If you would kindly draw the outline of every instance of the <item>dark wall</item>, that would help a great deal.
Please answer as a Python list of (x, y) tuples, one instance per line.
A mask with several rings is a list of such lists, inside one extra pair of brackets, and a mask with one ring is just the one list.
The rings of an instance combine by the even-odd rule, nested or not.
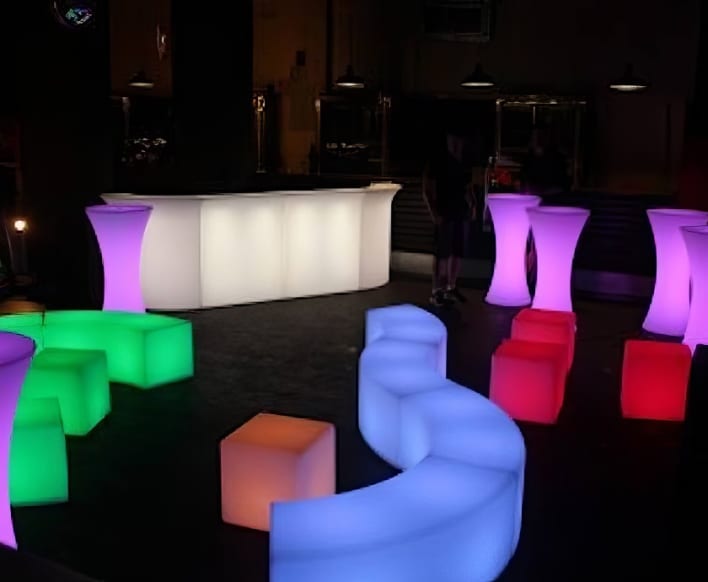
[(182, 169), (180, 182), (200, 186), (226, 188), (237, 187), (254, 173), (253, 151), (251, 145), (253, 133), (252, 115), (253, 0), (224, 2), (217, 0), (192, 1), (173, 0), (174, 44), (174, 85), (178, 166)]
[(95, 27), (81, 32), (65, 29), (54, 20), (47, 1), (14, 3), (20, 16), (15, 27), (17, 111), (20, 122), (22, 143), (23, 205), (30, 222), (29, 238), (30, 266), (37, 272), (39, 289), (48, 303), (60, 306), (86, 305), (93, 302), (91, 268), (95, 244), (83, 207), (99, 200), (99, 194), (110, 186), (112, 179), (111, 149), (109, 133), (109, 81), (106, 0), (99, 3)]

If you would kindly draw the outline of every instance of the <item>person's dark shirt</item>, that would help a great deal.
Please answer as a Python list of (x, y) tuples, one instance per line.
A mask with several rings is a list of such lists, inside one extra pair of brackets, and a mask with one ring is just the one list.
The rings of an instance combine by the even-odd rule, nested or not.
[(541, 195), (564, 192), (568, 190), (570, 186), (567, 172), (566, 161), (563, 155), (555, 149), (548, 149), (539, 155), (530, 151), (522, 167), (521, 176), (522, 182), (529, 193)]
[(465, 219), (469, 210), (467, 199), (467, 186), (469, 178), (462, 164), (455, 158), (448, 154), (430, 163), (430, 177), (434, 182), (435, 188), (434, 211), (443, 218), (458, 219)]

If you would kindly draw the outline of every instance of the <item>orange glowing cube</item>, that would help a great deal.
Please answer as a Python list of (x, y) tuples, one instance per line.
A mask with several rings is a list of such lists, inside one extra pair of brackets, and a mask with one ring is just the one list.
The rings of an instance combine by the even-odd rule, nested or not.
[(511, 338), (520, 340), (557, 343), (565, 345), (567, 349), (568, 370), (571, 368), (574, 356), (575, 331), (576, 327), (576, 318), (574, 313), (530, 308), (524, 308), (514, 318), (512, 322)]
[(222, 519), (227, 523), (265, 531), (270, 530), (270, 507), (272, 502), (303, 499), (335, 494), (335, 427), (325, 422), (266, 413), (260, 413), (222, 440), (220, 446)]
[(555, 423), (563, 403), (567, 365), (567, 347), (563, 344), (543, 342), (534, 342), (515, 339), (502, 341), (492, 356), (489, 398), (514, 419), (547, 424)]
[(688, 345), (664, 342), (641, 340), (626, 340), (625, 345), (622, 374), (621, 408), (623, 417), (645, 419), (675, 421), (684, 421), (687, 391), (692, 355)]

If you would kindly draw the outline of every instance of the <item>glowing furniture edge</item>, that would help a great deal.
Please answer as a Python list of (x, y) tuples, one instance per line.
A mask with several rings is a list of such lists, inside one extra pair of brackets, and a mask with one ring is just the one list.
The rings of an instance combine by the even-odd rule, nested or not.
[(145, 234), (141, 264), (141, 281), (146, 306), (151, 309), (168, 310), (192, 309), (368, 289), (386, 284), (389, 279), (391, 212), (391, 203), (400, 186), (396, 184), (375, 184), (367, 188), (312, 191), (279, 191), (256, 193), (188, 196), (154, 196), (123, 194), (104, 194), (103, 199), (110, 205), (149, 204), (153, 209)]
[(126, 205), (120, 206), (98, 205), (85, 208), (99, 245), (103, 265), (104, 281), (104, 290), (103, 309), (109, 311), (126, 311), (145, 312), (140, 281), (140, 264), (143, 236), (150, 217), (151, 207), (144, 205)]
[(408, 582), (478, 582), (495, 580), (514, 553), (520, 533), (525, 455), (524, 441), (514, 422), (483, 396), (445, 379), (446, 329), (434, 316), (413, 306), (405, 305), (372, 310), (367, 313), (367, 344), (361, 356), (359, 368), (359, 425), (363, 436), (374, 451), (390, 463), (405, 470), (401, 475), (367, 488), (317, 499), (273, 504), (271, 514), (270, 561), (271, 582), (347, 582), (404, 580)]
[(177, 318), (158, 314), (83, 310), (85, 311), (51, 311), (40, 314), (35, 313), (19, 315), (0, 316), (0, 329), (20, 333), (31, 332), (37, 339), (38, 349), (51, 348), (102, 350), (106, 352), (109, 380), (143, 388), (150, 388), (192, 377), (194, 372), (194, 364), (191, 322)]
[(573, 312), (571, 294), (571, 276), (573, 260), (578, 239), (590, 214), (587, 209), (568, 207), (540, 207), (527, 209), (537, 255), (537, 281), (532, 304), (532, 308)]
[(684, 238), (689, 259), (691, 278), (691, 299), (687, 324), (683, 339), (683, 343), (689, 346), (693, 353), (697, 344), (708, 344), (708, 260), (708, 226), (682, 227)]
[(654, 289), (650, 306), (642, 327), (649, 332), (671, 336), (682, 336), (685, 332), (689, 311), (689, 292), (690, 266), (681, 227), (705, 225), (708, 220), (708, 212), (681, 209), (660, 208), (648, 209), (647, 213), (654, 237), (656, 254), (656, 273)]
[(65, 435), (57, 398), (21, 398), (14, 418), (10, 462), (10, 500), (12, 506), (29, 505), (42, 505), (66, 502), (69, 496), (68, 485), (68, 466)]
[(528, 287), (526, 271), (526, 248), (529, 231), (529, 220), (526, 210), (540, 204), (540, 197), (521, 194), (493, 194), (486, 197), (493, 223), (495, 236), (495, 259), (493, 275), (486, 299), (487, 303), (504, 306), (521, 306), (528, 305), (531, 299)]
[(0, 332), (0, 544), (16, 548), (16, 542), (12, 520), (9, 496), (9, 460), (13, 422), (22, 384), (35, 350), (35, 344), (32, 339), (12, 333)]

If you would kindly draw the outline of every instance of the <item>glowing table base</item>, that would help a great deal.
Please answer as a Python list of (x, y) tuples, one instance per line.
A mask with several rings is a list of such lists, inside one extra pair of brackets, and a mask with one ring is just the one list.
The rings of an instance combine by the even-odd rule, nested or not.
[(101, 252), (104, 276), (104, 292), (103, 309), (109, 311), (124, 311), (145, 312), (140, 281), (140, 261), (143, 236), (150, 216), (151, 207), (143, 205), (121, 206), (99, 205), (86, 208), (86, 212), (95, 232)]
[(360, 431), (369, 445), (388, 462), (406, 470), (400, 475), (375, 485), (350, 492), (316, 499), (273, 504), (271, 512), (270, 582), (347, 582), (404, 580), (408, 582), (484, 582), (496, 579), (514, 553), (520, 533), (525, 455), (524, 441), (516, 425), (498, 408), (482, 396), (443, 378), (441, 357), (447, 337), (444, 325), (429, 313), (408, 305), (368, 311), (367, 318), (367, 345), (360, 359), (359, 392)]
[(689, 290), (690, 268), (686, 247), (681, 230), (682, 226), (694, 226), (705, 225), (708, 220), (708, 212), (678, 209), (662, 209), (648, 209), (647, 212), (654, 236), (656, 254), (656, 276), (654, 290), (650, 306), (643, 324), (644, 329), (654, 333), (672, 336), (682, 336), (685, 332), (689, 311)]
[(141, 196), (121, 194), (107, 194), (102, 197), (111, 205), (149, 204), (154, 210), (146, 230), (141, 263), (141, 280), (146, 307), (153, 309), (192, 309), (359, 290), (385, 285), (389, 279), (391, 203), (400, 186), (392, 183), (357, 189), (274, 192), (194, 196)]
[(0, 544), (16, 548), (16, 543), (10, 507), (9, 488), (9, 471), (11, 438), (14, 418), (22, 384), (30, 364), (31, 359), (35, 349), (34, 341), (29, 338), (12, 333), (0, 332)]
[(588, 210), (568, 207), (540, 207), (528, 209), (528, 211), (537, 257), (537, 278), (532, 307), (536, 309), (542, 309), (573, 312), (571, 296), (571, 274), (574, 255), (577, 243), (583, 228), (590, 214)]
[(708, 226), (697, 226), (693, 227), (683, 227), (683, 234), (689, 259), (691, 276), (691, 299), (687, 324), (683, 341), (693, 352), (697, 344), (708, 344)]
[(541, 199), (536, 196), (516, 194), (494, 194), (487, 197), (488, 204), (494, 227), (496, 255), (492, 280), (486, 298), (487, 303), (505, 306), (521, 306), (529, 304), (531, 300), (527, 282), (526, 259), (526, 247), (529, 229), (528, 209), (539, 205)]

